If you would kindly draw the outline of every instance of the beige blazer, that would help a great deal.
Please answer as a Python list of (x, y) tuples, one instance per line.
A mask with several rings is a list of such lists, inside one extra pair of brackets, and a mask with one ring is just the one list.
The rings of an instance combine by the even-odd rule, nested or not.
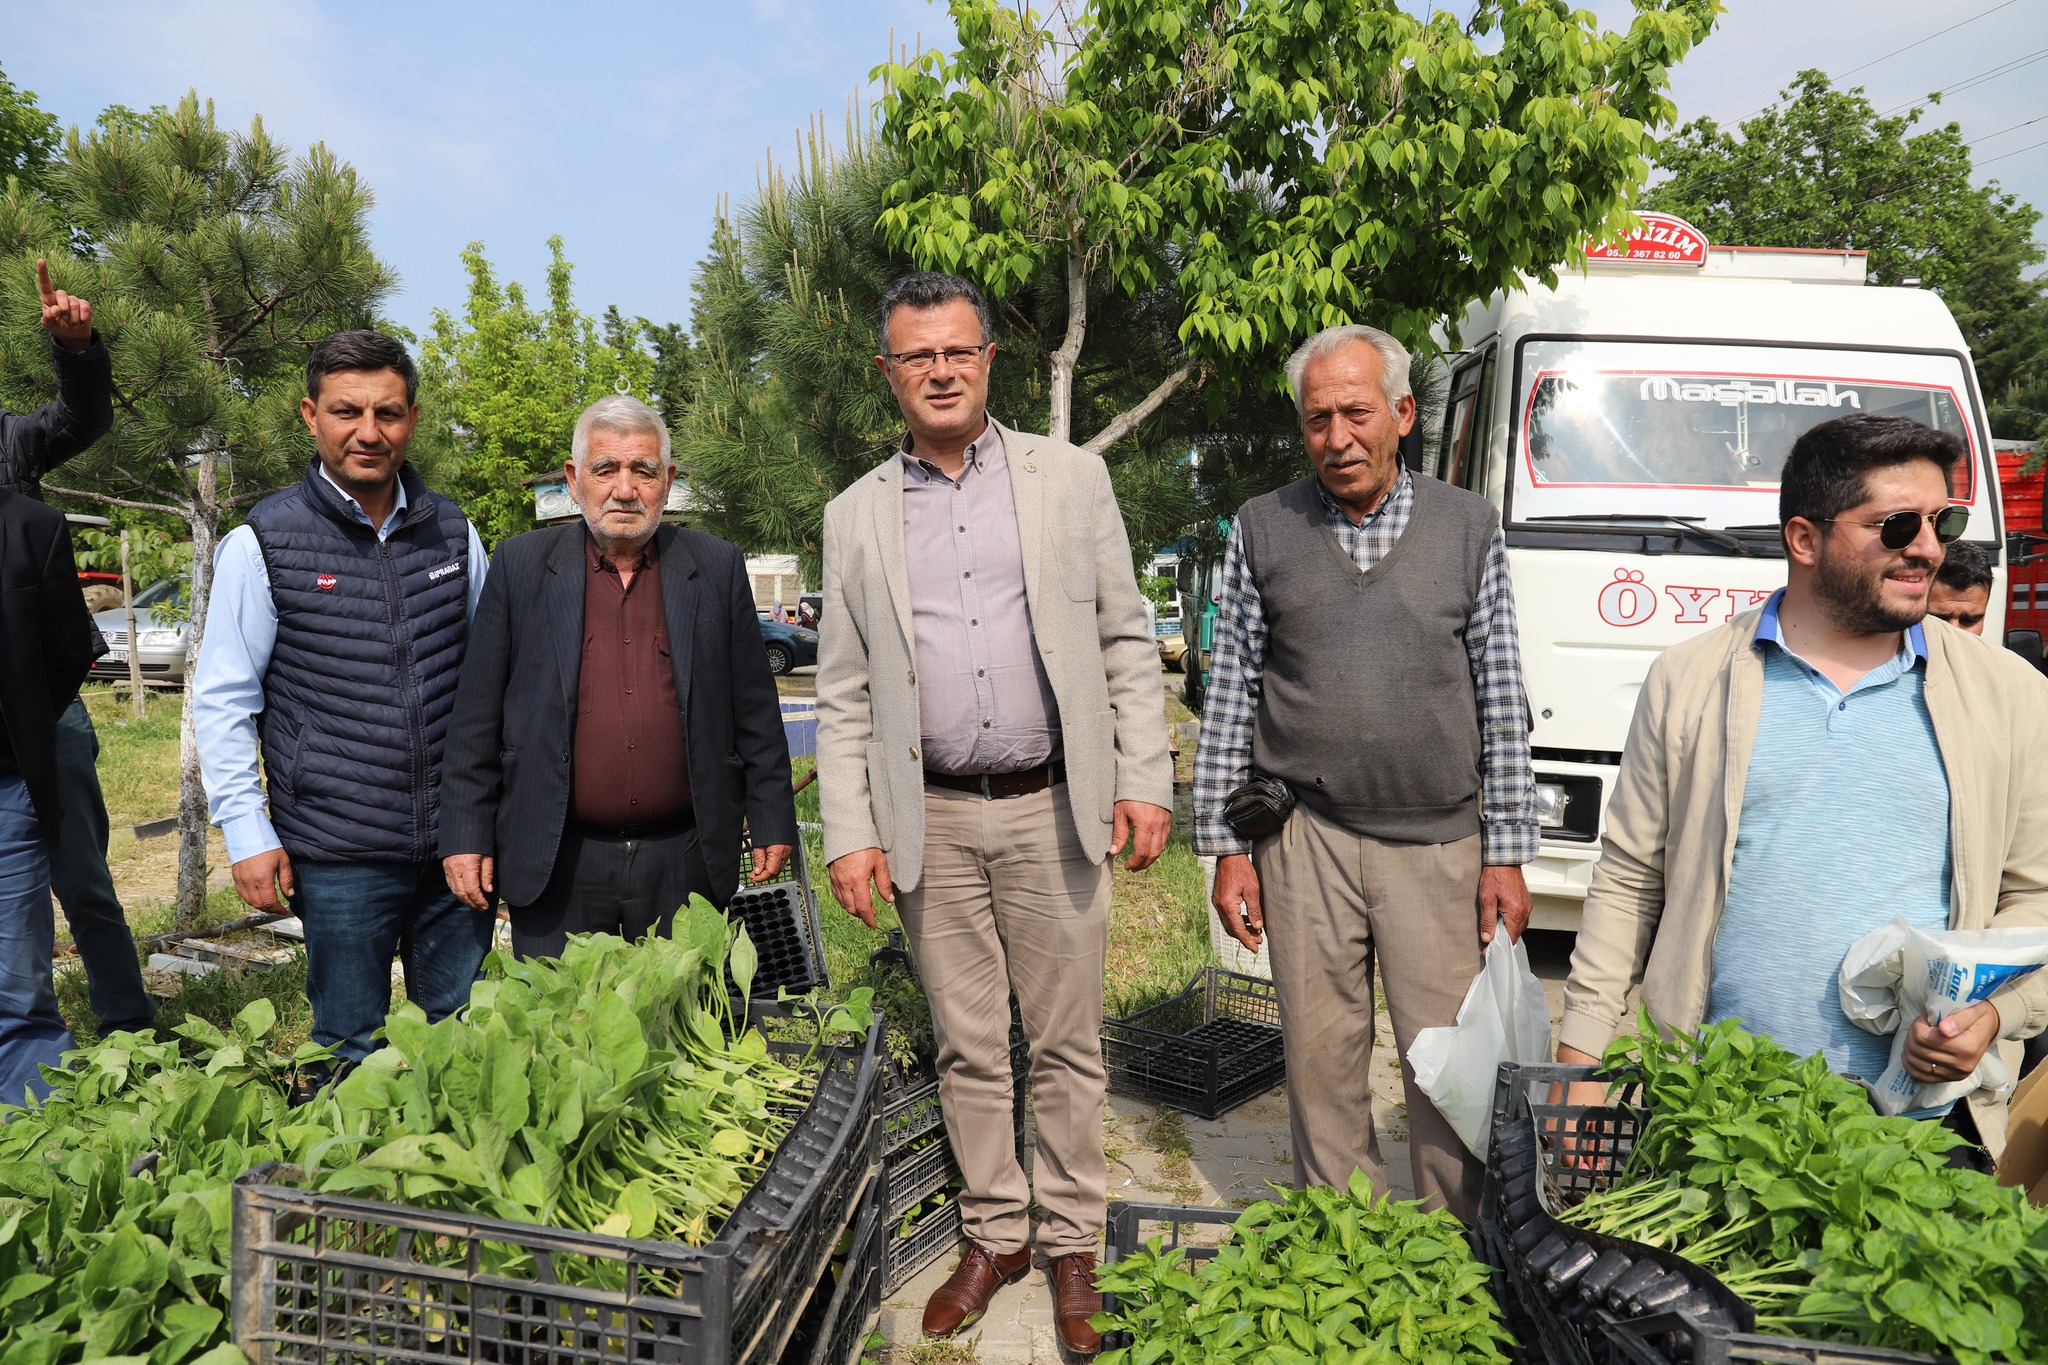
[[(1560, 1043), (1597, 1056), (1626, 1023), (1626, 995), (1638, 984), (1651, 1015), (1668, 1027), (1692, 1031), (1705, 1015), (1713, 954), (1761, 705), (1764, 666), (1752, 646), (1761, 608), (1662, 653), (1652, 666), (1636, 706), (1618, 782), (1607, 811), (1603, 850), (1586, 900), (1565, 994)], [(1929, 617), (1925, 623), (1928, 657), (1924, 696), (1950, 786), (1953, 869), (1950, 922), (1955, 929), (2048, 924), (2048, 680), (2011, 652)], [(2037, 972), (1994, 993), (2002, 1040), (2025, 1038), (2048, 1026), (2048, 972)], [(1981, 1133), (1994, 1155), (2004, 1146), (2006, 1094), (1980, 1090), (1969, 1099)], [(1873, 770), (1866, 786), (1842, 799), (1883, 803), (1886, 774)], [(1999, 1044), (2012, 1076), (2018, 1073), (2019, 1046)]]
[[(1134, 800), (1172, 809), (1172, 769), (1165, 730), (1159, 660), (1108, 472), (1099, 455), (999, 425), (1014, 491), (1028, 603), (1036, 641), (1057, 703), (1066, 764), (1065, 807), (1080, 838), (1098, 861), (1108, 855), (1115, 801)], [(914, 890), (923, 876), (924, 816), (920, 713), (903, 523), (903, 466), (895, 454), (834, 498), (825, 513), (818, 676), (818, 764), (827, 862), (868, 847), (885, 851), (895, 887)]]

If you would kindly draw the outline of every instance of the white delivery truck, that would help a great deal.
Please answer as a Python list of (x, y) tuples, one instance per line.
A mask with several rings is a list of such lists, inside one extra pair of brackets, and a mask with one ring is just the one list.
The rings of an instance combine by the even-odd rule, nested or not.
[[(1589, 252), (1585, 269), (1471, 306), (1460, 322), (1440, 445), (1426, 472), (1486, 495), (1500, 510), (1516, 594), (1543, 843), (1527, 873), (1537, 928), (1575, 929), (1597, 857), (1603, 817), (1640, 686), (1660, 650), (1762, 602), (1786, 577), (1777, 524), (1778, 473), (1795, 438), (1822, 420), (1853, 412), (1905, 415), (1960, 436), (1971, 455), (1956, 475), (1953, 498), (1972, 510), (1967, 536), (2000, 551), (1999, 493), (1988, 428), (1965, 340), (1941, 299), (1929, 290), (1866, 287), (1863, 253), (1717, 247), (1679, 220), (1648, 214), (1646, 228), (1623, 247)], [(1985, 635), (2000, 639), (2005, 599), (2002, 560)]]

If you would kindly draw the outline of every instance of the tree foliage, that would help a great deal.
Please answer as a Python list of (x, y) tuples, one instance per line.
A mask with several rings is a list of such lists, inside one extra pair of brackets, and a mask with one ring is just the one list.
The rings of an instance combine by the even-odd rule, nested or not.
[[(312, 448), (297, 411), (310, 344), (335, 330), (368, 325), (395, 281), (367, 243), (370, 190), (349, 166), (318, 144), (297, 159), (267, 135), (259, 118), (244, 132), (220, 127), (210, 104), (189, 93), (176, 107), (69, 134), (45, 178), (46, 198), (11, 180), (0, 198), (0, 402), (21, 411), (54, 395), (54, 376), (39, 316), (33, 259), (47, 253), (56, 285), (90, 299), (114, 364), (117, 416), (112, 433), (45, 483), (52, 493), (178, 517), (192, 541), (191, 655), (201, 651), (216, 540), (228, 516), (296, 476)], [(178, 911), (184, 923), (205, 897), (205, 799), (199, 783), (188, 696), (184, 722)]]
[[(1608, 33), (1560, 0), (1481, 0), (1463, 27), (1446, 11), (1418, 19), (1389, 0), (1061, 0), (1048, 22), (999, 0), (950, 0), (960, 47), (881, 66), (885, 136), (904, 162), (882, 220), (889, 238), (923, 265), (967, 273), (1001, 296), (1056, 272), (1067, 280), (1066, 341), (1051, 370), (1056, 435), (1062, 363), (1079, 361), (1098, 280), (1125, 297), (1162, 290), (1173, 302), (1182, 355), (1154, 374), (1162, 387), (1207, 370), (1212, 413), (1242, 391), (1278, 388), (1278, 359), (1309, 333), (1330, 324), (1368, 320), (1427, 351), (1432, 327), (1464, 304), (1527, 275), (1545, 280), (1591, 237), (1614, 231), (1645, 176), (1655, 131), (1674, 116), (1664, 92), (1670, 69), (1712, 28), (1716, 0), (1642, 0), (1626, 34)], [(1105, 445), (1129, 426), (1112, 420), (1092, 440)]]
[(524, 480), (558, 470), (569, 455), (574, 424), (587, 404), (613, 391), (647, 396), (656, 371), (655, 358), (640, 345), (646, 323), (627, 323), (612, 310), (604, 324), (575, 308), (572, 291), (573, 269), (558, 235), (550, 238), (544, 304), (536, 307), (518, 282), (501, 282), (478, 241), (461, 253), (470, 281), (460, 317), (438, 308), (421, 350), (421, 424), (413, 448), (423, 470), (464, 507), (486, 544), (533, 527), (533, 493)]
[(2041, 214), (1993, 182), (1974, 185), (1970, 150), (1955, 122), (1917, 132), (1924, 108), (1881, 118), (1860, 89), (1838, 90), (1823, 72), (1807, 70), (1782, 92), (1779, 103), (1728, 131), (1707, 118), (1691, 121), (1659, 149), (1658, 163), (1672, 174), (1646, 196), (1646, 206), (1684, 216), (1715, 240), (1746, 245), (1865, 250), (1872, 282), (1891, 286), (1913, 277), (1942, 293), (1971, 347), (1997, 435), (2021, 438), (2048, 436), (2048, 308), (2042, 301), (2042, 282), (2025, 274), (2044, 257), (2032, 234)]
[(60, 127), (56, 117), (40, 108), (35, 92), (17, 88), (0, 69), (0, 185), (10, 177), (18, 178), (28, 189), (39, 189), (46, 173), (60, 146)]

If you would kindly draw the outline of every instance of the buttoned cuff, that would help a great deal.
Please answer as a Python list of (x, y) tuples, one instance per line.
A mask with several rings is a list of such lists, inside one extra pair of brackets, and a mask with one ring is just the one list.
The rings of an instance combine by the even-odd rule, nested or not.
[(230, 864), (281, 848), (281, 844), (270, 821), (261, 812), (231, 819), (222, 823), (221, 827)]
[(1482, 819), (1482, 863), (1491, 866), (1528, 864), (1537, 857), (1540, 846), (1540, 828), (1533, 819), (1523, 820), (1489, 821)]

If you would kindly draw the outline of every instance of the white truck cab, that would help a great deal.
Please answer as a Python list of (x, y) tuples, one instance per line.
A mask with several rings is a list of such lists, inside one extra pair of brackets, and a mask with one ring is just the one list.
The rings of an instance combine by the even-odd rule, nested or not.
[(1515, 589), (1543, 838), (1539, 859), (1526, 868), (1537, 928), (1575, 929), (1597, 857), (1605, 810), (1638, 694), (1653, 658), (1666, 647), (1761, 603), (1786, 580), (1777, 521), (1778, 473), (1795, 438), (1823, 420), (1857, 411), (1908, 416), (1961, 437), (1970, 454), (1951, 495), (1972, 512), (1966, 538), (1986, 542), (2000, 565), (1985, 636), (2001, 638), (2005, 597), (1996, 463), (1966, 342), (1942, 300), (1929, 290), (1866, 287), (1864, 253), (1715, 247), (1679, 220), (1645, 214), (1646, 228), (1622, 248), (1590, 251), (1584, 271), (1472, 305), (1460, 323), (1440, 444), (1424, 471), (1487, 496), (1500, 511)]

